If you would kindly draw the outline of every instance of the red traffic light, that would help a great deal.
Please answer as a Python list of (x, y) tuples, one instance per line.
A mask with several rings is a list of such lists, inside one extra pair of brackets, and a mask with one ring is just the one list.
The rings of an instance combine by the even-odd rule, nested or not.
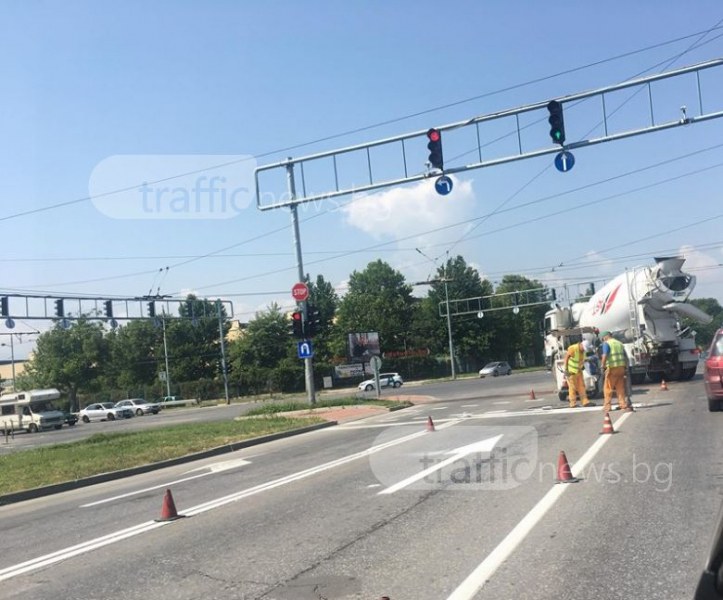
[(436, 129), (433, 128), (428, 130), (427, 135), (428, 139), (433, 142), (437, 142), (441, 140), (441, 133)]

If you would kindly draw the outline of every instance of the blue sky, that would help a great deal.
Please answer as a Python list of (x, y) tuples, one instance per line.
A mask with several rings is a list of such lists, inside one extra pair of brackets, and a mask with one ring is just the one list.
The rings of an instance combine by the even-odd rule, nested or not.
[[(108, 184), (138, 186), (144, 181), (129, 157), (155, 157), (172, 170), (182, 156), (213, 162), (214, 158), (252, 156), (260, 164), (391, 136), (620, 82), (675, 58), (670, 69), (723, 56), (722, 29), (533, 84), (500, 93), (493, 92), (709, 29), (723, 19), (721, 3), (701, 0), (685, 6), (657, 1), (588, 3), (496, 2), (240, 2), (242, 1), (6, 2), (0, 30), (0, 67), (3, 77), (0, 118), (0, 224), (4, 246), (0, 290), (39, 293), (132, 296), (155, 292), (230, 298), (241, 321), (274, 301), (291, 307), (290, 289), (297, 278), (288, 211), (258, 211), (252, 202), (227, 219), (110, 218), (88, 197), (98, 165), (116, 165)], [(699, 281), (695, 296), (723, 297), (720, 181), (722, 148), (677, 158), (721, 143), (723, 119), (576, 151), (576, 167), (565, 175), (551, 168), (551, 155), (459, 175), (454, 193), (444, 198), (433, 193), (431, 181), (392, 189), (344, 205), (318, 203), (299, 210), (304, 258), (310, 276), (320, 274), (342, 289), (350, 273), (381, 257), (414, 281), (425, 278), (435, 267), (415, 251), (416, 246), (436, 260), (459, 253), (494, 282), (507, 273), (520, 273), (575, 290), (579, 281), (610, 279), (627, 267), (648, 263), (652, 255), (684, 252)], [(657, 96), (656, 111), (661, 118), (675, 118), (681, 104), (697, 105), (687, 85), (668, 85)], [(434, 229), (592, 184), (628, 172), (634, 174), (487, 218), (472, 231), (470, 223), (431, 234)], [(287, 148), (474, 97), (480, 99), (294, 150)], [(567, 139), (580, 139), (597, 123), (594, 109), (566, 113)], [(723, 110), (723, 67), (703, 79), (707, 110)], [(647, 101), (637, 98), (617, 115), (619, 126), (640, 121)], [(542, 148), (549, 142), (544, 128), (524, 143)], [(662, 180), (707, 167), (712, 169), (667, 183)], [(60, 204), (65, 206), (21, 216), (13, 215)], [(489, 151), (505, 154), (510, 139)], [(187, 261), (234, 245), (222, 254)], [(665, 166), (634, 172), (665, 160)], [(579, 262), (577, 269), (552, 266)], [(170, 266), (161, 282), (156, 273)]]

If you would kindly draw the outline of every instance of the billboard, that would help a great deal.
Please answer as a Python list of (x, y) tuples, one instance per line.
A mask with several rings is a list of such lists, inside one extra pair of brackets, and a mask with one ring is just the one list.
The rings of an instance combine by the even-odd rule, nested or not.
[(363, 333), (352, 333), (348, 334), (348, 349), (350, 362), (355, 363), (364, 363), (369, 362), (372, 356), (381, 356), (378, 332), (365, 332)]

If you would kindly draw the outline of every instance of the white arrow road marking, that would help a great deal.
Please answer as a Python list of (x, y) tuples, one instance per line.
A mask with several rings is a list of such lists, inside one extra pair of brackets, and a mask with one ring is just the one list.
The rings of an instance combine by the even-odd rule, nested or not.
[(163, 488), (227, 470), (250, 464), (249, 460), (243, 459), (233, 459), (193, 469), (187, 473), (191, 473), (201, 470), (208, 470), (208, 472), (198, 474), (150, 487), (134, 491), (79, 506), (85, 508), (111, 502), (128, 497)]
[(380, 495), (385, 494), (392, 494), (412, 484), (445, 467), (454, 463), (469, 454), (478, 453), (489, 453), (503, 436), (499, 435), (494, 437), (480, 441), (446, 452), (446, 454), (451, 454), (451, 457), (438, 463), (387, 488), (378, 493)]

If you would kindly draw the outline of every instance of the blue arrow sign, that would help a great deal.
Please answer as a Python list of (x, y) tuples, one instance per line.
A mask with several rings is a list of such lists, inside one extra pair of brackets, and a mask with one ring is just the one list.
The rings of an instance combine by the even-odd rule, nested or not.
[(312, 343), (309, 339), (304, 341), (297, 342), (298, 357), (301, 359), (310, 358), (313, 356), (313, 350)]
[(558, 171), (562, 172), (566, 172), (570, 171), (573, 167), (575, 163), (575, 159), (572, 153), (566, 151), (562, 151), (555, 156), (554, 163)]
[(436, 179), (435, 184), (435, 189), (439, 195), (447, 195), (452, 191), (453, 187), (453, 182), (450, 177), (443, 175)]

